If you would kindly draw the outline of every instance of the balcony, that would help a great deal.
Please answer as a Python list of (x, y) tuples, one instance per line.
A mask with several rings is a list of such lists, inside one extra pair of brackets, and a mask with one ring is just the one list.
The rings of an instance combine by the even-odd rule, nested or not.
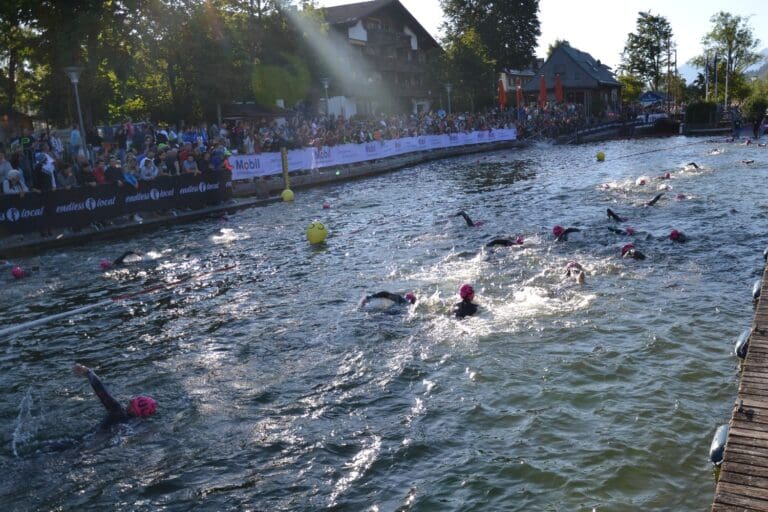
[(369, 45), (404, 47), (410, 47), (411, 41), (410, 37), (403, 33), (400, 33), (387, 30), (369, 28), (371, 29), (367, 29), (368, 39)]

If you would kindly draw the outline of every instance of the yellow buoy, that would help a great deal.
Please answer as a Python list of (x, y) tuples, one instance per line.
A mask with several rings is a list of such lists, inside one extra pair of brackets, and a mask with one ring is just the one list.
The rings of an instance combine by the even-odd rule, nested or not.
[(306, 228), (306, 236), (309, 243), (313, 245), (322, 243), (326, 239), (327, 235), (327, 230), (325, 226), (319, 221), (314, 221)]
[(604, 162), (605, 160), (605, 153), (601, 151), (599, 151), (598, 153), (597, 151), (596, 157), (598, 162)]
[(293, 201), (294, 199), (294, 193), (289, 189), (287, 188), (282, 191), (281, 196), (282, 200), (286, 202)]

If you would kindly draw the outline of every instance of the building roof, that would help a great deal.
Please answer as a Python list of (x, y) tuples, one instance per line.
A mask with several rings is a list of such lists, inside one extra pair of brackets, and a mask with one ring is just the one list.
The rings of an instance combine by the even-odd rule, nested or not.
[(326, 21), (331, 25), (353, 25), (359, 20), (368, 17), (385, 8), (391, 6), (402, 11), (409, 20), (413, 26), (412, 28), (420, 32), (426, 39), (437, 47), (441, 47), (432, 36), (413, 16), (401, 3), (399, 0), (371, 0), (369, 1), (347, 4), (323, 8)]
[(609, 67), (597, 61), (589, 54), (576, 49), (568, 45), (564, 44), (558, 47), (574, 60), (587, 75), (598, 81), (600, 85), (613, 85), (620, 86), (620, 84), (614, 76)]
[[(547, 87), (550, 89), (554, 87), (554, 76), (560, 73), (563, 86), (570, 88), (585, 88), (586, 84), (580, 79), (576, 79), (571, 71), (578, 71), (593, 84), (590, 88), (595, 86), (622, 87), (614, 76), (610, 68), (596, 60), (589, 54), (565, 44), (557, 46), (538, 72), (547, 77)], [(539, 81), (534, 79), (524, 84), (523, 89), (527, 92), (536, 92), (539, 88)]]

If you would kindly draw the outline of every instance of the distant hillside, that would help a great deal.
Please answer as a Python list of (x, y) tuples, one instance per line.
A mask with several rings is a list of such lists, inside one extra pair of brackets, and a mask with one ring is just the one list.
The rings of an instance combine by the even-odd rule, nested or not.
[[(756, 76), (762, 78), (768, 77), (768, 48), (765, 48), (758, 52), (763, 58), (761, 61), (746, 70), (746, 74), (749, 76)], [(687, 84), (691, 84), (697, 77), (698, 73), (702, 73), (703, 69), (691, 65), (686, 63), (679, 66), (678, 69), (679, 74), (685, 79)]]
[(768, 48), (766, 48), (759, 52), (763, 56), (763, 60), (750, 68), (747, 69), (747, 74), (750, 76), (756, 76), (760, 78), (766, 78), (768, 75)]

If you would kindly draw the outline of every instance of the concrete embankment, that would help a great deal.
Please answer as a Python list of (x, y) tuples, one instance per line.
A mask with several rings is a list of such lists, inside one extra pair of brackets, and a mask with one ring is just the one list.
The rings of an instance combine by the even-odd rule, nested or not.
[[(99, 239), (116, 238), (142, 232), (159, 229), (163, 227), (209, 217), (220, 217), (228, 213), (280, 200), (279, 194), (285, 187), (283, 176), (258, 178), (250, 182), (233, 182), (233, 198), (223, 204), (196, 210), (168, 213), (152, 213), (142, 214), (144, 220), (137, 222), (124, 215), (99, 228), (90, 227), (74, 232), (68, 229), (46, 236), (36, 233), (8, 236), (0, 239), (0, 258), (10, 258), (34, 254), (43, 250), (88, 242)], [(520, 141), (512, 141), (427, 151), (358, 164), (290, 173), (290, 188), (296, 190), (342, 182), (378, 175), (429, 161), (522, 146)]]

